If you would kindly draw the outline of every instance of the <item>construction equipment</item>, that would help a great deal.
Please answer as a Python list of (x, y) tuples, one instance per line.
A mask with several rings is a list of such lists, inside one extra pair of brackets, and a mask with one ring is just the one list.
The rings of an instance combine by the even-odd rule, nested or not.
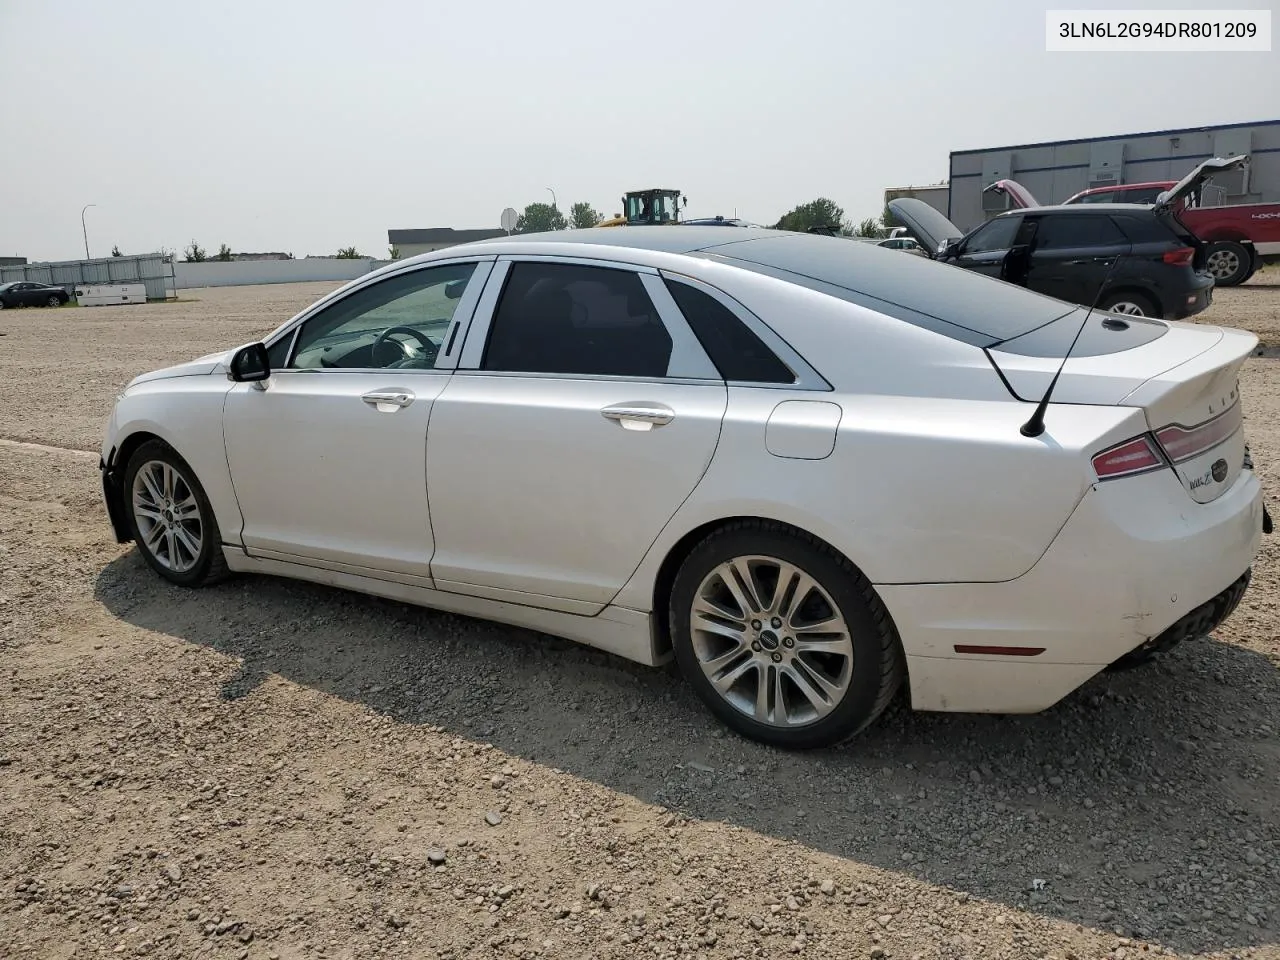
[(653, 188), (645, 190), (631, 191), (622, 197), (623, 213), (600, 223), (599, 227), (610, 227), (628, 225), (662, 225), (679, 223), (679, 213), (681, 208), (687, 205), (687, 198), (682, 197), (680, 190)]

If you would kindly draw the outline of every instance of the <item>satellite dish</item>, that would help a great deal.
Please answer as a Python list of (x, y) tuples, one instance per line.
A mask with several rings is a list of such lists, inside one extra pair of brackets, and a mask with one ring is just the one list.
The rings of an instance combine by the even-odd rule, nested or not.
[(518, 221), (518, 213), (514, 208), (508, 207), (501, 213), (500, 224), (501, 228), (509, 234), (515, 229)]

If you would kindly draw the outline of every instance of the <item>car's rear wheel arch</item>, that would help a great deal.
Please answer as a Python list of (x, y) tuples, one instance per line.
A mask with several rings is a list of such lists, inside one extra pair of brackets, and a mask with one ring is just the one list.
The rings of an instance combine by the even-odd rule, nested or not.
[[(796, 525), (757, 517), (733, 517), (702, 525), (682, 538), (666, 559), (657, 601), (667, 622), (676, 665), (712, 713), (740, 734), (772, 745), (799, 748), (831, 746), (851, 738), (882, 714), (907, 679), (906, 657), (891, 614), (862, 570), (831, 544)], [(739, 609), (740, 631), (688, 630), (692, 610), (706, 607), (708, 597), (713, 610)], [(727, 592), (738, 600), (703, 592), (718, 582), (722, 593), (731, 580), (739, 584)], [(784, 675), (800, 684), (791, 693), (807, 689), (797, 701), (784, 691)], [(781, 580), (767, 587), (769, 571), (784, 574), (792, 587), (784, 591)], [(722, 643), (727, 636), (731, 650), (708, 653), (705, 642)], [(739, 686), (747, 679), (758, 685), (743, 702)], [(728, 676), (712, 677), (708, 670), (723, 667)], [(818, 623), (830, 634), (807, 634)], [(815, 654), (839, 663), (810, 662)], [(816, 611), (804, 599), (824, 601)], [(830, 696), (811, 696), (818, 685)], [(805, 649), (815, 641), (823, 650)], [(743, 575), (753, 586), (743, 587)]]
[(826, 541), (800, 526), (763, 517), (743, 515), (726, 517), (706, 522), (685, 533), (670, 549), (660, 565), (654, 582), (653, 601), (655, 640), (655, 653), (663, 657), (672, 651), (672, 640), (666, 616), (678, 571), (696, 547), (713, 534), (735, 528), (755, 527), (763, 531), (792, 533), (811, 541), (814, 546), (834, 554), (850, 566), (859, 578), (867, 579), (861, 568), (855, 561)]
[(1166, 307), (1157, 294), (1151, 289), (1135, 285), (1124, 285), (1112, 289), (1099, 301), (1101, 309), (1109, 309), (1117, 303), (1132, 302), (1151, 311), (1144, 310), (1144, 315), (1159, 319), (1165, 316)]

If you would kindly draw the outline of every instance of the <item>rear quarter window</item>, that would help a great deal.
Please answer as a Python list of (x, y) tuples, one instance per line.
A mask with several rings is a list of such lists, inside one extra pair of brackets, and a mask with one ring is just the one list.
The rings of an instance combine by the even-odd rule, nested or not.
[(1169, 243), (1181, 239), (1170, 226), (1163, 223), (1153, 214), (1145, 216), (1127, 213), (1113, 216), (1115, 221), (1131, 243)]
[(780, 359), (731, 311), (712, 296), (685, 283), (664, 277), (665, 284), (695, 335), (725, 381), (782, 384), (796, 383), (795, 373)]

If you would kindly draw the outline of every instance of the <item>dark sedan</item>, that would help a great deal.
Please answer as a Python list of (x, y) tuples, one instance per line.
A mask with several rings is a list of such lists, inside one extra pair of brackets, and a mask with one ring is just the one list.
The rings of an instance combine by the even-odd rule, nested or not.
[(8, 308), (44, 306), (57, 307), (67, 303), (71, 297), (64, 288), (31, 281), (15, 281), (0, 285), (0, 309)]

